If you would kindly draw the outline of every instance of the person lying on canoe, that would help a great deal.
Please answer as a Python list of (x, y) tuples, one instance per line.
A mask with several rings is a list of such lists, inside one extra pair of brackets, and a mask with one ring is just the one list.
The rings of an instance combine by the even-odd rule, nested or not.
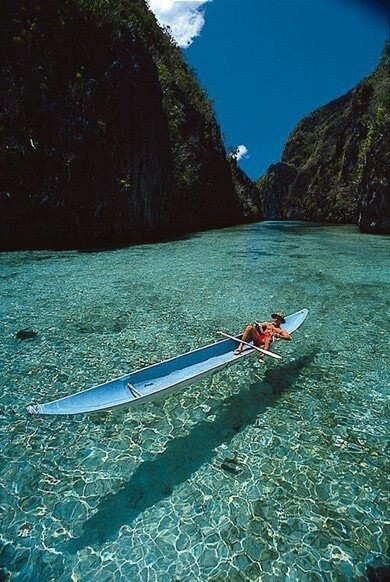
[[(291, 335), (280, 327), (281, 324), (285, 323), (284, 315), (281, 311), (271, 314), (272, 322), (264, 322), (260, 323), (256, 322), (252, 325), (248, 325), (243, 333), (242, 340), (248, 342), (252, 340), (255, 346), (264, 348), (268, 351), (273, 340), (279, 338), (279, 339), (290, 340), (292, 339)], [(233, 354), (238, 355), (242, 352), (244, 344), (241, 342)]]

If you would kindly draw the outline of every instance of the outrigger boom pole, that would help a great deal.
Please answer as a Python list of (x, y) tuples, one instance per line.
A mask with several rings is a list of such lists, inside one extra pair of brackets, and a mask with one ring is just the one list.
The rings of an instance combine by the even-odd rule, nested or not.
[(219, 333), (223, 336), (244, 344), (256, 350), (265, 355), (272, 357), (276, 359), (281, 360), (282, 358), (280, 355), (275, 353), (258, 347), (248, 342), (244, 341), (243, 340), (220, 331)]

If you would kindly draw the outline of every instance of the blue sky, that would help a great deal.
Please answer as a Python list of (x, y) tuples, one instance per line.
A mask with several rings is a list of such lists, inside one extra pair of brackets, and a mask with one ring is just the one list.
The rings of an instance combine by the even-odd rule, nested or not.
[(239, 163), (251, 178), (257, 178), (273, 163), (280, 159), (283, 146), (289, 134), (299, 120), (316, 108), (345, 93), (376, 68), (388, 31), (388, 21), (380, 2), (356, 0), (148, 0), (160, 21), (170, 25), (187, 61), (195, 71), (202, 85), (214, 101), (215, 110), (229, 150), (242, 143), (248, 150), (247, 157), (242, 157)]

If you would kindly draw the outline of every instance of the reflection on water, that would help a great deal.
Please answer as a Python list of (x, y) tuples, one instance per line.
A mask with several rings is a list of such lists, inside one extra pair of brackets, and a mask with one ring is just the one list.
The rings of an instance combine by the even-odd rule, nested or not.
[[(102, 252), (25, 252), (0, 255), (1, 343), (0, 443), (4, 460), (0, 488), (2, 527), (0, 539), (0, 576), (24, 580), (83, 580), (93, 576), (103, 580), (355, 580), (363, 576), (367, 565), (379, 566), (385, 564), (387, 500), (386, 458), (383, 452), (387, 438), (386, 389), (388, 382), (388, 324), (383, 320), (389, 285), (386, 237), (366, 237), (352, 227), (320, 227), (298, 223), (265, 223), (198, 234), (181, 240)], [(255, 357), (161, 401), (130, 410), (70, 418), (27, 417), (25, 405), (65, 395), (217, 339), (217, 331), (237, 332), (250, 320), (264, 318), (277, 308), (290, 312), (309, 307), (309, 319), (293, 340), (277, 347), (285, 361), (258, 363)], [(30, 340), (17, 340), (15, 333), (21, 329), (33, 329), (38, 335)], [(380, 324), (373, 335), (372, 326), (379, 316)]]

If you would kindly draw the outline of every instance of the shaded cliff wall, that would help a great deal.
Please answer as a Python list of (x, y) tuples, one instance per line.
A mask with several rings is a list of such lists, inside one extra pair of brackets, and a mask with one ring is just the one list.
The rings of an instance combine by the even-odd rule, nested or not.
[(241, 211), (245, 221), (252, 221), (255, 219), (259, 220), (262, 216), (261, 207), (261, 202), (259, 189), (256, 183), (248, 177), (245, 173), (239, 166), (235, 157), (231, 155), (228, 158), (235, 191)]
[(143, 0), (55, 0), (44, 4), (27, 1), (22, 3), (4, 0), (2, 7), (0, 74), (0, 250), (24, 248), (60, 248), (101, 247), (155, 239), (197, 229), (236, 223), (246, 220), (236, 190), (220, 133), (209, 101), (183, 59), (180, 51), (158, 25)]
[(387, 46), (376, 71), (344, 96), (315, 111), (300, 122), (287, 140), (280, 163), (272, 165), (258, 183), (265, 218), (297, 219), (341, 223), (359, 223), (360, 228), (367, 232), (390, 232), (390, 215), (388, 185), (389, 151), (389, 113), (388, 102), (389, 80), (389, 54)]

